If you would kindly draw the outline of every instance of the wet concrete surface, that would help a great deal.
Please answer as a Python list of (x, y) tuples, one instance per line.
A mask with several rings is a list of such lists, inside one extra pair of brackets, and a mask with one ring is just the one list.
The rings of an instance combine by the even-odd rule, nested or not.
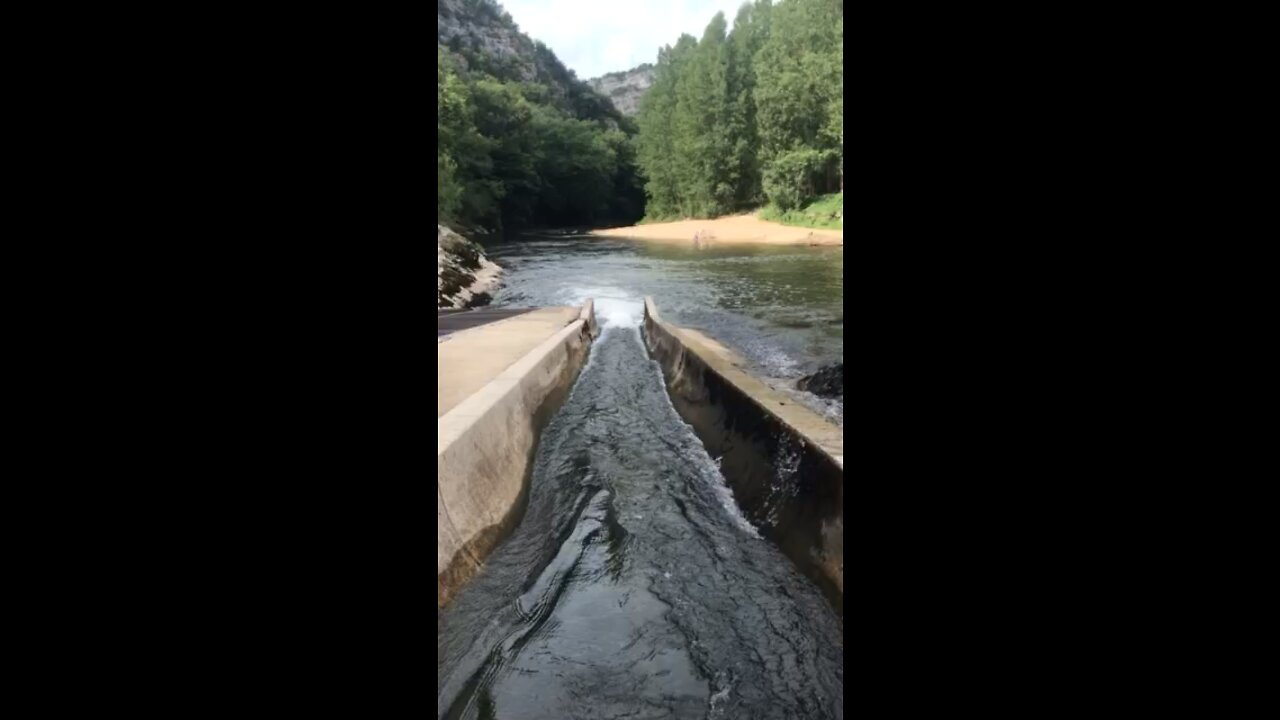
[(533, 308), (497, 308), (493, 309), (463, 310), (438, 310), (438, 338), (451, 333), (483, 325), (530, 312)]
[(542, 435), (533, 469), (526, 512), (516, 530), (438, 618), (437, 717), (441, 720), (611, 720), (664, 719), (841, 720), (843, 716), (843, 622), (814, 585), (741, 514), (715, 460), (672, 407), (658, 364), (649, 357), (640, 333), (641, 304), (610, 307), (596, 302), (604, 330), (569, 398)]

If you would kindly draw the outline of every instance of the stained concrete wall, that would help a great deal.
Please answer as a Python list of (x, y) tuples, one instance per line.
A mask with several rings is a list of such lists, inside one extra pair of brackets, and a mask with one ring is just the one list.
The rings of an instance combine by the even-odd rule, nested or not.
[(666, 385), (676, 410), (693, 428), (713, 457), (722, 457), (721, 469), (745, 515), (827, 594), (837, 612), (843, 612), (843, 430), (743, 370), (744, 361), (722, 345), (693, 330), (678, 327), (662, 320), (651, 298), (645, 298), (645, 340), (650, 351), (663, 367)]
[(540, 432), (563, 401), (586, 360), (596, 328), (592, 302), (588, 301), (575, 321), (547, 340), (467, 399), (438, 419), (437, 495), (438, 503), (438, 608), (443, 606), (476, 572), (496, 546), (517, 523), (522, 512), (532, 460)]

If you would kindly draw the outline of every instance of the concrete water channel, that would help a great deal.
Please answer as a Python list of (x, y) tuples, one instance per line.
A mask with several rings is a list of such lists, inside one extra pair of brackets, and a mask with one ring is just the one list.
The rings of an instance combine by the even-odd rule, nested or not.
[(466, 312), (438, 316), (438, 718), (615, 718), (630, 717), (843, 718), (843, 429), (749, 374), (747, 362), (710, 337), (665, 321), (653, 298), (598, 322), (593, 301), (574, 307)]

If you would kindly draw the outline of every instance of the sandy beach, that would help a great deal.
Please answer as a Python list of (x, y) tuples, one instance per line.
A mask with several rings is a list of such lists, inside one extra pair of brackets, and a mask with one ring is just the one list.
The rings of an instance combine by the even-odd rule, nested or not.
[(692, 243), (696, 236), (700, 242), (717, 243), (740, 243), (782, 245), (818, 245), (843, 246), (843, 231), (821, 230), (788, 226), (762, 220), (752, 215), (741, 215), (709, 220), (689, 220), (676, 222), (642, 225), (593, 231), (592, 235), (604, 237), (621, 237), (663, 242)]

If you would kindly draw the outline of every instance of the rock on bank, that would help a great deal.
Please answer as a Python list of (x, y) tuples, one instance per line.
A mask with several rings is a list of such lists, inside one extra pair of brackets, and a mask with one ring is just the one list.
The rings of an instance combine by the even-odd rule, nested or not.
[(438, 225), (438, 308), (452, 308), (457, 309), (488, 304), (493, 292), (500, 286), (501, 268), (486, 258), (481, 247), (442, 225)]

